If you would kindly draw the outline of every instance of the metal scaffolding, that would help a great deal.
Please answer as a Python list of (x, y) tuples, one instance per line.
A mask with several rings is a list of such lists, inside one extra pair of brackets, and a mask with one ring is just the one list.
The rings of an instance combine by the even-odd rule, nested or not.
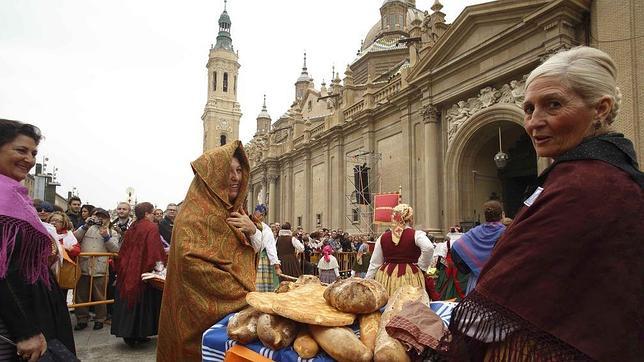
[(352, 154), (348, 154), (345, 158), (347, 185), (348, 185), (345, 196), (346, 211), (345, 215), (348, 222), (358, 233), (374, 233), (373, 214), (374, 214), (373, 203), (373, 194), (379, 191), (380, 176), (378, 163), (382, 160), (382, 153), (363, 151), (359, 150)]

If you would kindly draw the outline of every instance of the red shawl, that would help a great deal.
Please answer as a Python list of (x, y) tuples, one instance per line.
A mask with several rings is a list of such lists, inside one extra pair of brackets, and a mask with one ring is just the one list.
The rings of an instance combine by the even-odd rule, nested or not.
[(603, 161), (581, 160), (557, 164), (549, 173), (541, 193), (529, 207), (523, 207), (497, 245), (482, 272), (475, 290), (462, 301), (452, 316), (450, 328), (458, 341), (465, 334), (482, 341), (486, 336), (496, 341), (505, 341), (510, 360), (519, 360), (527, 354), (538, 360), (638, 360), (642, 355), (642, 323), (644, 315), (641, 306), (644, 281), (642, 236), (644, 232), (644, 202), (642, 190), (627, 173)]
[(165, 261), (165, 253), (161, 241), (157, 225), (145, 219), (136, 222), (126, 231), (117, 262), (117, 285), (120, 298), (124, 300), (128, 303), (128, 307), (132, 308), (139, 300), (144, 284), (141, 279), (141, 274), (152, 271), (157, 261)]

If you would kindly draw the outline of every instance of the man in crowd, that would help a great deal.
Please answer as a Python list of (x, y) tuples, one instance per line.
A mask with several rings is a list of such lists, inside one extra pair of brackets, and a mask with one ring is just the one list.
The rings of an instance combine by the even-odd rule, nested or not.
[(171, 239), (174, 223), (175, 218), (177, 213), (177, 205), (173, 203), (167, 204), (167, 206), (164, 218), (160, 221), (158, 226), (159, 232), (166, 243), (169, 244), (171, 243)]
[(117, 213), (117, 218), (112, 221), (110, 226), (114, 228), (119, 234), (119, 242), (121, 242), (125, 233), (133, 221), (130, 216), (131, 208), (130, 204), (126, 202), (119, 202), (116, 209)]
[[(86, 223), (74, 232), (74, 235), (80, 243), (82, 253), (103, 253), (110, 252), (115, 253), (119, 251), (119, 235), (117, 231), (110, 227), (110, 214), (102, 208), (96, 208)], [(80, 257), (81, 276), (77, 284), (76, 297), (76, 303), (88, 302), (91, 293), (91, 301), (101, 301), (106, 300), (105, 291), (106, 276), (108, 272), (108, 256), (95, 257)], [(74, 310), (78, 321), (74, 330), (83, 330), (88, 326), (89, 314), (87, 307), (78, 307)], [(107, 316), (106, 304), (94, 305), (96, 315), (93, 330), (102, 329)]]
[(81, 226), (83, 222), (83, 220), (80, 214), (81, 210), (81, 204), (82, 206), (81, 199), (77, 196), (72, 196), (68, 201), (68, 206), (66, 212), (67, 215), (73, 224), (74, 230)]
[(154, 219), (154, 223), (159, 224), (159, 222), (163, 219), (164, 215), (164, 213), (162, 209), (161, 209), (158, 208), (153, 211)]
[(206, 152), (191, 164), (195, 175), (182, 206), (182, 211), (177, 217), (175, 222), (160, 317), (157, 350), (157, 362), (201, 361), (201, 339), (203, 332), (225, 316), (246, 306), (246, 294), (255, 290), (256, 274), (256, 253), (262, 248), (262, 234), (243, 210), (248, 188), (250, 170), (249, 163), (240, 141), (235, 141)]
[(341, 249), (340, 238), (340, 234), (335, 230), (331, 230), (331, 233), (329, 238), (327, 242), (333, 249), (334, 251), (338, 251)]

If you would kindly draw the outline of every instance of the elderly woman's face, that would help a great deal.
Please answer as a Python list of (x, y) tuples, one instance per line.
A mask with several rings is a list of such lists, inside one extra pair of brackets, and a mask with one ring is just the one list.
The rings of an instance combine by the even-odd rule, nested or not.
[(3, 145), (0, 149), (0, 173), (17, 181), (22, 181), (36, 162), (37, 148), (38, 146), (33, 138), (20, 134), (14, 139), (14, 140)]
[(595, 114), (594, 108), (586, 104), (580, 96), (563, 84), (559, 78), (551, 77), (539, 77), (532, 81), (525, 93), (524, 110), (525, 114), (524, 121), (524, 127), (531, 139), (538, 156), (543, 157), (556, 157), (577, 146), (584, 138), (593, 135), (593, 129), (592, 125)]

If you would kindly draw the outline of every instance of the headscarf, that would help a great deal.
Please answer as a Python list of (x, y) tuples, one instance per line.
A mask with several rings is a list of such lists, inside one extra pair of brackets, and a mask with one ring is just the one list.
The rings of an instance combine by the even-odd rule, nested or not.
[(329, 245), (325, 245), (323, 249), (324, 260), (328, 263), (330, 260), (330, 254), (332, 254), (333, 250), (331, 246)]
[[(226, 315), (242, 308), (246, 305), (245, 297), (247, 293), (255, 290), (256, 270), (256, 253), (244, 235), (225, 221), (233, 211), (244, 213), (243, 207), (248, 190), (249, 172), (249, 162), (239, 140), (206, 152), (191, 164), (195, 174), (180, 211), (175, 220), (159, 326), (159, 340), (157, 353), (159, 361), (177, 361), (200, 360), (200, 345), (202, 333)], [(228, 184), (231, 160), (236, 154), (242, 166), (242, 176), (239, 192), (235, 200), (228, 200)]]
[(395, 245), (398, 245), (399, 242), (405, 227), (411, 223), (413, 219), (413, 211), (412, 207), (407, 204), (399, 204), (393, 208), (392, 213), (392, 240)]
[(119, 289), (119, 296), (128, 303), (127, 304), (130, 309), (138, 302), (144, 286), (141, 278), (141, 274), (152, 271), (158, 261), (165, 261), (165, 255), (157, 225), (146, 219), (141, 219), (133, 223), (125, 233), (124, 237), (117, 261), (117, 286)]
[[(27, 193), (27, 189), (17, 181), (0, 173), (0, 225), (2, 225), (2, 235), (0, 235), (0, 277), (5, 279), (12, 257), (17, 257), (20, 271), (27, 282), (33, 284), (40, 280), (48, 287), (50, 286), (48, 257), (52, 254), (52, 241), (47, 231), (40, 220)], [(15, 243), (19, 233), (22, 244), (18, 255), (13, 255)]]

